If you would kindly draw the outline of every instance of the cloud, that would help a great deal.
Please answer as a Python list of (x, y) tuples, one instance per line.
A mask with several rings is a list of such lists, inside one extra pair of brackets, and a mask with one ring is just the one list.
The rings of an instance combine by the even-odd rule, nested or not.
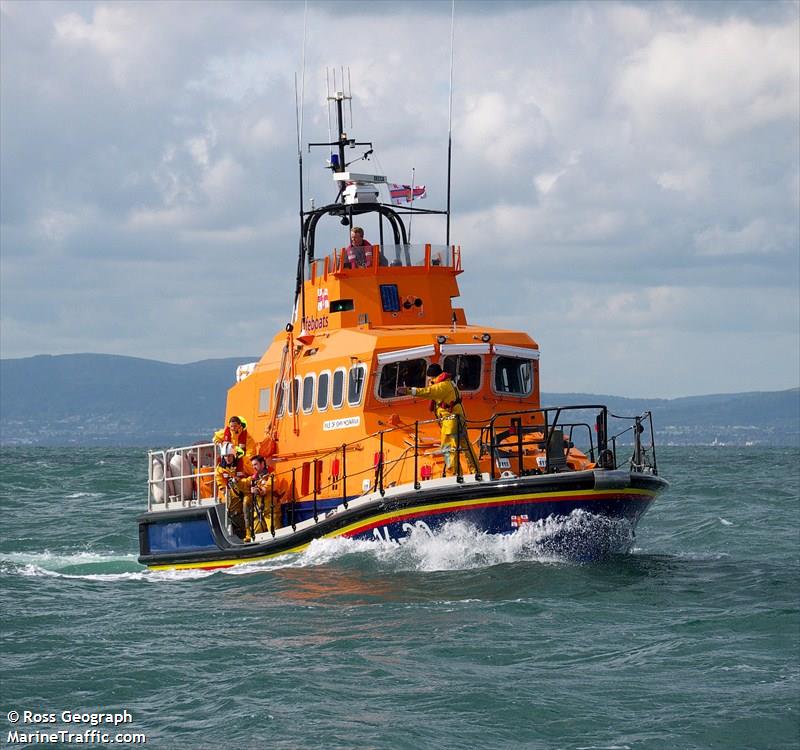
[[(457, 6), (453, 109), (452, 238), (465, 249), (461, 299), (470, 320), (525, 329), (544, 344), (543, 373), (558, 373), (548, 388), (638, 393), (646, 381), (657, 395), (745, 389), (796, 385), (798, 378), (797, 308), (800, 181), (798, 27), (796, 3), (469, 3)], [(0, 207), (2, 354), (7, 357), (45, 352), (102, 351), (178, 361), (259, 351), (266, 331), (283, 327), (290, 312), (297, 242), (298, 204), (294, 78), (302, 63), (303, 5), (298, 3), (216, 3), (136, 2), (45, 3), (3, 2), (0, 29)], [(386, 5), (311, 2), (309, 6), (304, 109), (304, 141), (327, 141), (326, 79), (347, 64), (354, 95), (349, 133), (374, 145), (374, 155), (357, 166), (405, 182), (412, 174), (428, 187), (427, 208), (445, 207), (448, 131), (450, 3)], [(305, 201), (328, 202), (335, 195), (323, 148), (303, 152)], [(754, 365), (725, 366), (727, 348), (750, 351), (775, 364), (768, 377)], [(342, 226), (329, 222), (319, 231), (318, 255), (347, 242)], [(414, 241), (444, 242), (444, 223), (414, 219)], [(216, 336), (221, 308), (236, 335)], [(243, 304), (230, 305), (228, 287), (233, 284)], [(692, 372), (692, 361), (704, 366), (703, 378)], [(348, 150), (348, 159), (360, 158), (365, 148)]]
[(660, 31), (642, 48), (633, 53), (619, 75), (616, 94), (621, 104), (630, 110), (638, 128), (646, 135), (657, 136), (677, 126), (697, 130), (709, 143), (723, 141), (738, 133), (784, 118), (796, 118), (800, 99), (800, 58), (796, 52), (800, 25), (797, 21), (777, 26), (763, 26), (746, 19), (733, 18), (720, 24), (697, 25), (690, 18), (680, 17), (675, 23), (683, 28)]

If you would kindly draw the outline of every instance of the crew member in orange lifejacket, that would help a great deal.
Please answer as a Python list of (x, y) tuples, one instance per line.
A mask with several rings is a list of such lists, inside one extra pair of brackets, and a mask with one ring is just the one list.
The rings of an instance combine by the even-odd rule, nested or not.
[(252, 458), (252, 464), (255, 470), (250, 478), (251, 490), (254, 506), (254, 532), (259, 533), (275, 529), (281, 526), (281, 499), (284, 494), (284, 481), (271, 478), (272, 473), (265, 458), (259, 454)]
[(442, 449), (445, 459), (444, 476), (449, 471), (454, 474), (456, 447), (460, 446), (461, 452), (466, 458), (470, 471), (477, 473), (479, 469), (477, 460), (468, 437), (465, 414), (461, 401), (460, 393), (449, 373), (443, 372), (439, 364), (433, 364), (428, 367), (426, 374), (432, 380), (428, 387), (415, 387), (409, 388), (402, 386), (397, 389), (398, 395), (404, 395), (410, 392), (413, 396), (431, 397), (431, 407), (440, 423)]
[(247, 542), (252, 541), (253, 537), (253, 525), (252, 498), (250, 494), (251, 485), (244, 468), (244, 449), (240, 447), (234, 447), (232, 443), (225, 441), (221, 447), (221, 456), (216, 472), (217, 495), (220, 500), (224, 499), (231, 524), (235, 532)]
[(351, 244), (346, 250), (346, 264), (348, 268), (371, 267), (373, 262), (373, 245), (364, 238), (364, 230), (360, 227), (353, 227), (351, 231)]
[(228, 424), (225, 428), (218, 430), (213, 437), (213, 442), (218, 444), (227, 442), (232, 444), (236, 448), (241, 448), (243, 452), (244, 469), (247, 474), (251, 474), (253, 470), (250, 459), (256, 452), (256, 445), (254, 440), (249, 435), (247, 429), (247, 424), (243, 417), (234, 415), (230, 417)]

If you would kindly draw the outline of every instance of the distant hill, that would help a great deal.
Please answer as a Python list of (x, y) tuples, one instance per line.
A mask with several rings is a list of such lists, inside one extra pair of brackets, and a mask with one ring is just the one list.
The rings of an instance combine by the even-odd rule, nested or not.
[[(224, 420), (225, 394), (234, 382), (237, 365), (257, 360), (258, 356), (209, 360), (182, 365), (115, 355), (80, 354), (0, 360), (0, 442), (4, 445), (100, 445), (160, 446), (185, 444), (210, 435)], [(591, 404), (606, 403), (613, 413), (629, 415), (652, 409), (659, 443), (683, 444), (729, 443), (733, 444), (800, 445), (800, 388), (783, 391), (726, 394), (668, 399), (633, 399), (614, 396), (571, 393), (542, 393), (543, 405)]]
[(5, 445), (180, 445), (209, 435), (224, 421), (226, 392), (235, 381), (235, 372), (238, 365), (259, 359), (255, 357), (205, 360), (183, 365), (115, 355), (77, 354), (0, 360), (0, 442)]

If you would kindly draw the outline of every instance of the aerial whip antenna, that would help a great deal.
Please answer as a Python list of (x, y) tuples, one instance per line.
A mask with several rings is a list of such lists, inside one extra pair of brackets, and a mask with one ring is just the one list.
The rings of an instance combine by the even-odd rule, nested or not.
[(308, 3), (304, 3), (302, 60), (300, 92), (298, 98), (298, 88), (297, 75), (295, 72), (296, 122), (298, 159), (299, 167), (299, 218), (300, 224), (299, 249), (294, 309), (297, 310), (297, 297), (301, 296), (301, 322), (305, 322), (305, 296), (303, 292), (304, 260), (305, 254), (303, 224), (304, 220), (303, 169), (302, 148), (304, 89), (306, 54), (307, 15)]
[(454, 34), (454, 24), (455, 0), (452, 0), (451, 9), (451, 45), (450, 60), (449, 83), (449, 102), (448, 125), (448, 145), (447, 168), (447, 197), (446, 220), (446, 244), (449, 248), (450, 242), (450, 224), (451, 202), (451, 171), (452, 149), (452, 118), (453, 64)]

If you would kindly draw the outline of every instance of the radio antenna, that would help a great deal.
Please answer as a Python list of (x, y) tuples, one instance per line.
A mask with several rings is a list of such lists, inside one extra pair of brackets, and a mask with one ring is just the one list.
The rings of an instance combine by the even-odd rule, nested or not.
[(452, 0), (451, 9), (451, 43), (450, 60), (449, 83), (449, 101), (448, 124), (448, 143), (447, 166), (447, 196), (446, 219), (446, 244), (449, 248), (450, 242), (450, 226), (451, 204), (451, 173), (452, 151), (452, 111), (453, 89), (453, 61), (455, 0)]
[(304, 88), (306, 57), (307, 16), (308, 4), (307, 0), (304, 4), (303, 31), (302, 60), (300, 92), (298, 96), (298, 87), (297, 74), (295, 74), (296, 120), (299, 179), (299, 218), (300, 224), (299, 251), (295, 297), (295, 311), (297, 307), (297, 297), (301, 296), (301, 321), (305, 321), (305, 296), (303, 292), (304, 260), (305, 255), (304, 236), (303, 230), (304, 220), (303, 166), (302, 151)]

